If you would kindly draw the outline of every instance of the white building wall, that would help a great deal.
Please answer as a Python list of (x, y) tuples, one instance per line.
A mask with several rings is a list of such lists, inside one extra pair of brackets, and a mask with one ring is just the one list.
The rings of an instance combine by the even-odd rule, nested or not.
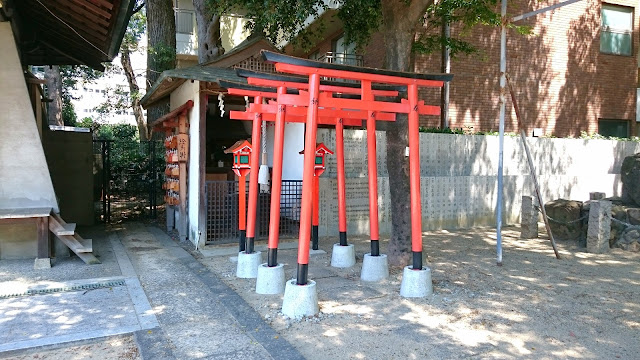
[[(301, 123), (285, 123), (285, 137), (283, 149), (283, 169), (282, 180), (302, 180), (303, 168), (303, 155), (298, 153), (304, 149), (304, 129), (305, 125)], [(273, 166), (274, 133), (275, 127), (273, 122), (268, 122), (267, 133), (267, 140), (268, 166), (272, 168)]]
[(0, 89), (0, 209), (19, 208), (53, 208), (57, 213), (59, 210), (49, 171), (25, 81), (10, 22), (0, 22)]
[[(192, 243), (196, 244), (199, 239), (199, 221), (198, 217), (199, 213), (199, 192), (201, 184), (199, 180), (200, 168), (200, 147), (199, 136), (200, 132), (199, 123), (200, 95), (199, 97), (199, 81), (191, 82), (187, 81), (171, 93), (170, 100), (170, 104), (171, 110), (175, 109), (182, 105), (189, 100), (195, 102), (193, 108), (188, 112), (189, 130), (189, 153), (187, 185), (187, 211), (188, 215), (187, 236)], [(206, 237), (206, 234), (201, 235)]]

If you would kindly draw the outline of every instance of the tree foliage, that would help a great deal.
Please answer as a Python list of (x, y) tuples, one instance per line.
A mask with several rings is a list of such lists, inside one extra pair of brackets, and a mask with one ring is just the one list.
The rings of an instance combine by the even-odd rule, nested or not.
[(62, 86), (60, 90), (62, 101), (61, 115), (64, 125), (69, 126), (77, 126), (77, 116), (72, 100), (78, 100), (78, 98), (73, 96), (73, 91), (78, 88), (94, 82), (104, 74), (102, 72), (83, 65), (61, 65), (59, 68), (62, 81)]
[(287, 40), (302, 48), (308, 47), (318, 41), (323, 25), (319, 23), (319, 27), (310, 28), (302, 26), (309, 17), (316, 17), (327, 7), (323, 0), (300, 0), (296, 1), (282, 0), (208, 0), (211, 11), (220, 14), (228, 13), (233, 11), (243, 13), (250, 20), (247, 24), (247, 30), (253, 34), (262, 32), (266, 37), (274, 43), (278, 43), (283, 40)]
[[(250, 20), (247, 25), (249, 31), (263, 30), (266, 36), (275, 43), (285, 40), (290, 41), (294, 46), (309, 50), (319, 39), (325, 24), (320, 23), (313, 27), (300, 26), (310, 17), (317, 17), (327, 6), (324, 0), (305, 0), (299, 1), (277, 0), (208, 0), (213, 12), (224, 13), (234, 10), (244, 12)], [(440, 50), (442, 46), (449, 46), (452, 56), (462, 53), (469, 54), (479, 50), (461, 38), (444, 38), (438, 29), (445, 23), (461, 25), (460, 35), (478, 24), (500, 26), (499, 0), (443, 0), (434, 2), (424, 8), (422, 22), (415, 27), (416, 40), (411, 50), (418, 53), (432, 53)], [(372, 35), (384, 26), (381, 5), (381, 0), (335, 0), (335, 4), (339, 6), (338, 15), (343, 24), (347, 43), (355, 43), (358, 49), (364, 49)], [(509, 26), (524, 34), (529, 33), (529, 27), (510, 24)]]
[(99, 113), (101, 117), (106, 115), (127, 113), (132, 109), (139, 131), (141, 140), (147, 140), (149, 134), (146, 121), (140, 102), (142, 96), (136, 79), (145, 75), (141, 73), (136, 74), (132, 66), (131, 59), (131, 54), (140, 51), (140, 41), (145, 31), (146, 25), (146, 18), (144, 12), (138, 11), (131, 17), (120, 48), (120, 66), (113, 64), (107, 67), (106, 76), (117, 74), (125, 76), (129, 86), (127, 91), (124, 86), (107, 87), (105, 101), (95, 109)]

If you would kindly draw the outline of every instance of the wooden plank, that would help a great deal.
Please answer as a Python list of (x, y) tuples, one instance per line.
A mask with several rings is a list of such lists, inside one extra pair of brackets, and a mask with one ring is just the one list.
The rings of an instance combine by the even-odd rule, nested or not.
[[(63, 231), (58, 235), (73, 235), (75, 234), (75, 230), (76, 224), (74, 223), (67, 223), (61, 218), (59, 214), (52, 212), (51, 215), (52, 221), (56, 222), (59, 226), (56, 230)], [(55, 235), (56, 232), (52, 230), (52, 231)]]
[(63, 220), (58, 217), (52, 215), (49, 220), (49, 230), (57, 236), (60, 235), (68, 235), (72, 236), (75, 234), (75, 230), (76, 224), (68, 224), (63, 221), (61, 222), (58, 220)]
[(57, 235), (57, 239), (58, 238), (71, 250), (75, 253), (83, 253), (92, 252), (91, 249), (85, 249), (84, 244), (78, 241), (75, 236), (65, 235)]
[(150, 129), (157, 126), (165, 121), (170, 120), (177, 117), (182, 113), (185, 112), (193, 107), (194, 103), (192, 100), (189, 100), (179, 107), (173, 110), (167, 114), (156, 120), (149, 125)]
[(38, 258), (51, 258), (51, 245), (49, 229), (49, 216), (45, 217), (40, 217), (36, 219), (37, 227), (37, 254)]
[(101, 16), (109, 20), (112, 16), (113, 15), (109, 12), (104, 10), (97, 6), (91, 4), (85, 0), (71, 0), (71, 3), (72, 2), (79, 6), (83, 7), (88, 11), (92, 12), (97, 15)]
[(75, 234), (74, 238), (83, 245), (83, 249), (86, 251), (79, 251), (84, 253), (93, 251), (92, 243), (92, 239), (85, 239), (81, 237), (77, 234)]
[(181, 134), (187, 134), (188, 129), (188, 125), (186, 113), (183, 113), (179, 115), (178, 120), (178, 133)]
[(73, 22), (76, 27), (81, 26), (97, 31), (106, 35), (108, 31), (107, 30), (110, 24), (108, 20), (102, 17), (92, 14), (85, 10), (85, 11), (77, 12), (83, 8), (77, 6), (67, 7), (68, 0), (64, 2), (57, 0), (48, 0), (56, 4), (55, 9), (63, 13), (56, 15), (68, 16), (76, 20)]
[(88, 265), (98, 264), (102, 263), (91, 253), (76, 253), (76, 255)]
[(105, 0), (86, 0), (96, 5), (97, 6), (101, 6), (111, 10), (113, 9), (113, 3), (109, 1)]

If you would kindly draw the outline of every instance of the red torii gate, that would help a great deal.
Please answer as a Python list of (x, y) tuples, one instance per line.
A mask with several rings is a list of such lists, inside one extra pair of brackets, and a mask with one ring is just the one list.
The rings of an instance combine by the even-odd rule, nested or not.
[[(311, 190), (313, 175), (313, 158), (316, 141), (319, 108), (355, 109), (368, 112), (367, 125), (368, 136), (370, 203), (377, 202), (377, 189), (377, 171), (371, 171), (376, 168), (375, 145), (375, 123), (377, 116), (376, 112), (407, 113), (409, 122), (409, 151), (411, 202), (411, 213), (413, 265), (411, 269), (422, 270), (422, 242), (420, 190), (419, 143), (419, 115), (438, 115), (440, 111), (439, 107), (426, 105), (418, 100), (418, 87), (440, 87), (453, 76), (407, 73), (371, 69), (317, 62), (264, 51), (263, 56), (266, 61), (275, 63), (276, 71), (308, 77), (309, 100), (307, 104), (301, 103), (291, 104), (307, 107), (304, 165), (298, 258), (297, 285), (306, 285), (309, 253), (309, 242), (311, 211)], [(361, 99), (343, 99), (320, 93), (320, 77), (324, 77), (360, 81)], [(372, 90), (372, 83), (380, 83), (407, 86), (407, 99), (400, 102), (387, 102), (375, 100)], [(370, 207), (371, 223), (377, 225), (371, 229), (372, 256), (379, 255), (377, 220), (377, 207)]]
[[(265, 85), (270, 87), (248, 85), (221, 80), (220, 85), (228, 89), (229, 95), (252, 96), (254, 101), (246, 112), (238, 111), (230, 111), (230, 118), (238, 120), (253, 120), (252, 142), (259, 145), (259, 125), (262, 120), (276, 122), (274, 145), (274, 157), (271, 200), (271, 217), (270, 222), (267, 263), (269, 267), (277, 266), (277, 251), (278, 245), (283, 145), (284, 139), (284, 122), (298, 122), (302, 123), (306, 121), (306, 107), (293, 105), (308, 103), (308, 92), (299, 89), (309, 85), (300, 81), (305, 79), (292, 77), (238, 70), (238, 75), (249, 76), (248, 83)], [(319, 109), (318, 124), (335, 125), (340, 135), (338, 141), (342, 141), (343, 126), (362, 126), (362, 121), (369, 115), (361, 110)], [(344, 163), (344, 143), (338, 143), (339, 166), (338, 173), (339, 215), (340, 246), (347, 246), (346, 227), (346, 207)], [(241, 238), (240, 250), (248, 254), (253, 252), (255, 233), (255, 214), (257, 191), (257, 178), (250, 178), (248, 218), (245, 243)], [(321, 90), (356, 94), (360, 88), (342, 86), (343, 83), (322, 81)], [(376, 95), (385, 96), (398, 96), (398, 91), (380, 87), (371, 91)], [(395, 121), (395, 114), (380, 113), (381, 120)], [(262, 104), (263, 99), (278, 99), (267, 104)], [(258, 161), (257, 156), (252, 161), (252, 168)], [(255, 146), (252, 156), (260, 151)]]
[[(312, 207), (311, 190), (313, 175), (313, 160), (318, 124), (325, 109), (349, 109), (367, 112), (367, 130), (368, 136), (371, 239), (372, 256), (379, 255), (379, 237), (377, 219), (377, 178), (375, 148), (375, 121), (379, 118), (378, 113), (407, 113), (409, 118), (409, 149), (411, 202), (413, 270), (422, 270), (422, 239), (420, 199), (419, 139), (418, 126), (420, 114), (431, 115), (439, 115), (439, 107), (426, 105), (418, 100), (418, 87), (441, 87), (444, 81), (450, 81), (453, 75), (441, 75), (406, 73), (316, 62), (265, 51), (263, 55), (266, 61), (275, 63), (276, 71), (306, 76), (309, 80), (305, 86), (295, 86), (299, 91), (298, 97), (286, 94), (286, 84), (279, 85), (276, 98), (278, 108), (276, 116), (283, 118), (289, 104), (307, 109), (301, 216), (296, 285), (306, 285), (308, 269), (310, 225)], [(321, 92), (320, 77), (334, 78), (360, 81), (359, 91), (360, 99), (335, 98), (332, 89), (322, 89), (329, 92)], [(371, 83), (380, 83), (407, 86), (407, 98), (397, 102), (376, 101)], [(282, 146), (281, 140), (276, 138), (276, 148)], [(305, 92), (300, 92), (301, 88), (308, 91), (308, 98)], [(250, 83), (257, 84), (259, 82), (250, 79)]]

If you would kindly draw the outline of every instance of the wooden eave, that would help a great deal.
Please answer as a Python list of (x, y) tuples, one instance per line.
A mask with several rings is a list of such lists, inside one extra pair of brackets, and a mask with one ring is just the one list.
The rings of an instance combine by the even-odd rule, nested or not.
[(110, 61), (116, 56), (136, 0), (0, 0), (4, 12), (12, 23), (22, 62), (25, 65), (87, 65), (100, 70), (104, 69), (101, 63)]

